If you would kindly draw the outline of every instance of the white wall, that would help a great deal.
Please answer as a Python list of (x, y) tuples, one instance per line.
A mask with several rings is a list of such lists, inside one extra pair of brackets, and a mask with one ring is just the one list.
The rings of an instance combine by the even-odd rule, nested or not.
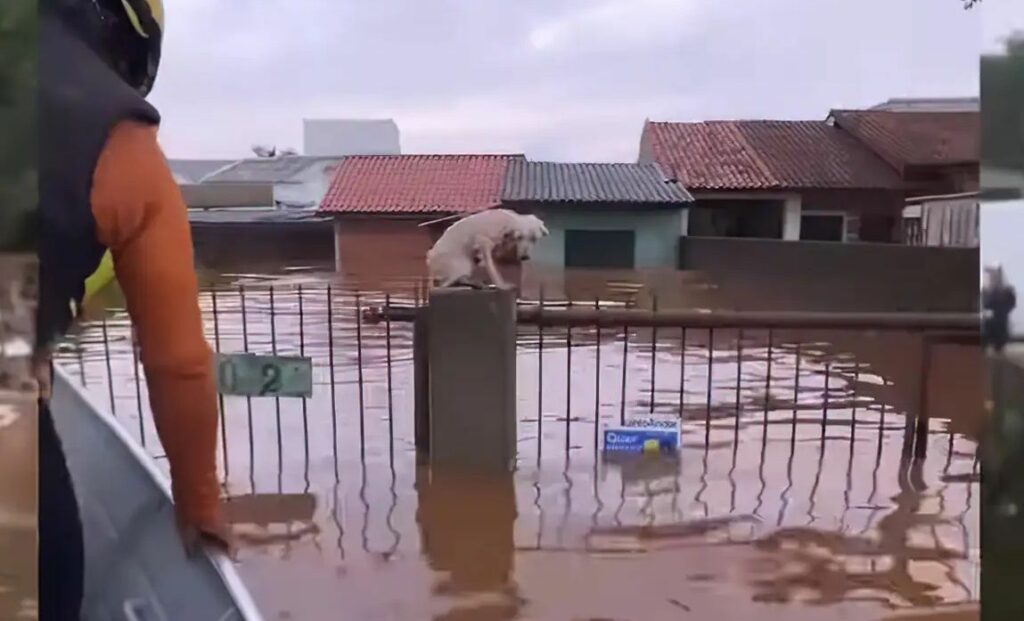
[(398, 125), (392, 119), (374, 120), (344, 119), (303, 119), (303, 154), (317, 156), (368, 155), (396, 155), (401, 153)]
[(802, 215), (801, 198), (799, 195), (792, 195), (786, 197), (783, 218), (783, 240), (798, 241), (800, 238), (801, 216)]

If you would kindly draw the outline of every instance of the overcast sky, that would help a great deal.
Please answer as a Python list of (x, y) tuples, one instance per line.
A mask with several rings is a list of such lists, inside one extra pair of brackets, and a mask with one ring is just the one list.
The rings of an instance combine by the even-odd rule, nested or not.
[(823, 119), (831, 107), (864, 107), (898, 96), (974, 96), (977, 92), (977, 54), (1004, 36), (1012, 13), (1024, 27), (1022, 0), (984, 0), (981, 10), (964, 11), (959, 0), (167, 0), (166, 34), (161, 70), (152, 98), (163, 114), (162, 140), (169, 157), (244, 157), (256, 142), (301, 149), (302, 117), (394, 118), (400, 127), (403, 152), (518, 152), (539, 160), (634, 161), (643, 119), (680, 121), (742, 118)]

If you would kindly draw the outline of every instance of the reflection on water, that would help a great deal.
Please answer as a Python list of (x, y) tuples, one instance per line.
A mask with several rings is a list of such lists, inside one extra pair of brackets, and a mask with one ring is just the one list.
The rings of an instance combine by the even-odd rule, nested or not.
[[(306, 400), (224, 398), (224, 468), (231, 520), (280, 534), (280, 542), (243, 548), (240, 567), (269, 618), (319, 619), (325, 608), (356, 619), (496, 619), (873, 618), (943, 605), (973, 605), (977, 600), (978, 497), (974, 436), (981, 389), (973, 349), (939, 345), (931, 366), (928, 459), (912, 464), (902, 461), (905, 419), (919, 404), (920, 339), (907, 335), (671, 330), (614, 330), (521, 328), (518, 360), (519, 460), (514, 476), (487, 478), (418, 468), (413, 448), (411, 326), (356, 324), (357, 311), (390, 295), (395, 302), (413, 304), (421, 294), (415, 279), (375, 288), (335, 280), (329, 293), (321, 275), (293, 274), (274, 280), (275, 294), (249, 276), (243, 293), (221, 281), (216, 296), (203, 294), (209, 338), (223, 351), (301, 353), (315, 359), (314, 396)], [(90, 325), (82, 335), (83, 348), (64, 351), (61, 361), (101, 399), (111, 401), (120, 420), (158, 453), (152, 421), (138, 415), (147, 398), (144, 380), (137, 383), (130, 337), (122, 314), (101, 325)], [(684, 448), (678, 457), (604, 462), (595, 449), (599, 425), (650, 411), (681, 415)], [(691, 283), (658, 298), (660, 307), (708, 300), (708, 291)]]
[(0, 385), (0, 619), (37, 619), (36, 598), (36, 496), (34, 487), (36, 456), (36, 427), (31, 394), (6, 390)]

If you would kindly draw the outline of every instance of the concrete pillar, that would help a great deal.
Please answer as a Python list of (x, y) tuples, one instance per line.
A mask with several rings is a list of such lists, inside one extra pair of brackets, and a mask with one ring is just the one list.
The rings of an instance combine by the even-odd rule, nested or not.
[(501, 290), (437, 289), (432, 291), (427, 311), (427, 349), (429, 360), (429, 452), (431, 464), (492, 471), (508, 471), (513, 466), (516, 452), (516, 309), (514, 292)]
[(785, 200), (783, 219), (783, 239), (790, 241), (798, 241), (800, 238), (801, 214), (801, 198), (798, 194), (793, 196), (788, 196)]

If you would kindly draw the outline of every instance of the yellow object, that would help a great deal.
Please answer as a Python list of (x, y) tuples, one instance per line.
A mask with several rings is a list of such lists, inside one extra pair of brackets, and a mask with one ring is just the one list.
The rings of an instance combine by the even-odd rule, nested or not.
[(644, 442), (643, 449), (644, 453), (656, 452), (660, 452), (660, 444), (658, 440), (654, 439), (649, 439)]
[(83, 302), (88, 300), (94, 295), (103, 289), (116, 279), (112, 257), (108, 249), (104, 254), (99, 265), (96, 269), (85, 281), (85, 290), (83, 298)]
[[(150, 34), (146, 32), (136, 11), (129, 0), (122, 0), (123, 7), (134, 29), (144, 38), (149, 38)], [(162, 32), (164, 26), (163, 21), (164, 17), (162, 0), (142, 0), (148, 7), (150, 14)]]

